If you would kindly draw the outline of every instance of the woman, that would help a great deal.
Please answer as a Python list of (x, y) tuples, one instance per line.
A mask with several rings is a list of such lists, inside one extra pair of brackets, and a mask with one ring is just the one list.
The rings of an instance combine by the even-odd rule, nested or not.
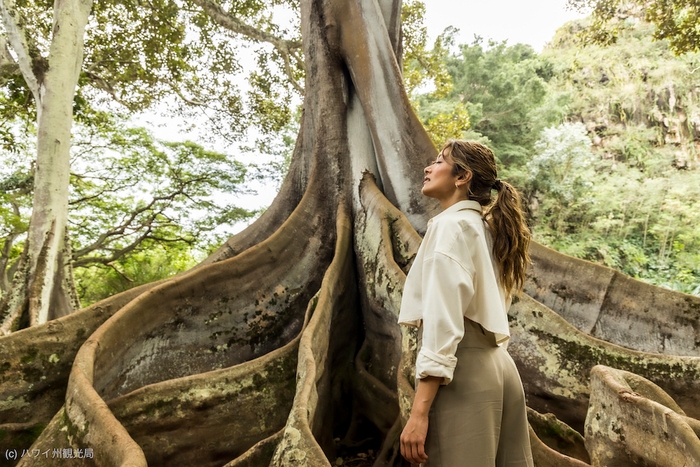
[[(416, 363), (417, 388), (410, 416), (401, 436), (401, 452), (408, 461), (438, 467), (468, 466), (473, 467), (532, 467), (524, 393), (516, 367), (506, 350), (509, 333), (507, 315), (512, 293), (522, 289), (527, 264), (530, 234), (521, 212), (519, 195), (511, 185), (498, 179), (495, 159), (491, 150), (478, 142), (450, 141), (442, 149), (435, 162), (426, 168), (422, 194), (438, 199), (444, 211), (429, 221), (427, 231), (405, 283), (399, 323), (419, 327), (419, 350)], [(498, 193), (492, 204), (492, 190)]]

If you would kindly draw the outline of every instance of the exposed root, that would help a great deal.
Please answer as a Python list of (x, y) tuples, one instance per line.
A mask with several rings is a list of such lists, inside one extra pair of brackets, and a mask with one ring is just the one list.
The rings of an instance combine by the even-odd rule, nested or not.
[(269, 465), (275, 450), (281, 440), (283, 433), (283, 429), (273, 435), (260, 441), (236, 459), (226, 464), (224, 467), (257, 467)]
[(616, 370), (618, 374), (624, 379), (624, 384), (628, 386), (635, 393), (645, 398), (658, 403), (672, 410), (679, 415), (682, 420), (693, 430), (698, 437), (700, 437), (700, 420), (693, 418), (687, 416), (685, 412), (676, 402), (673, 398), (660, 387), (647, 379), (637, 374), (620, 370)]
[(553, 462), (557, 457), (566, 456), (574, 458), (579, 460), (587, 465), (590, 463), (590, 458), (586, 450), (583, 436), (564, 423), (559, 420), (552, 414), (541, 414), (528, 407), (527, 411), (528, 419), (531, 428), (537, 436), (533, 439), (531, 431), (531, 443), (537, 466), (540, 465), (534, 451), (544, 452), (541, 448), (534, 445), (537, 443), (543, 443), (547, 446), (555, 451), (557, 455), (551, 454), (544, 455), (546, 459), (552, 459), (552, 462), (542, 462), (551, 465), (560, 465)]
[(385, 196), (406, 215), (415, 229), (422, 232), (425, 227), (425, 215), (437, 212), (437, 202), (421, 195), (419, 189), (423, 174), (420, 170), (429, 159), (438, 153), (424, 128), (413, 111), (404, 88), (399, 65), (392, 45), (388, 27), (377, 2), (335, 2), (334, 16), (339, 26), (341, 52), (362, 105), (372, 139), (379, 175)]
[(0, 437), (0, 453), (9, 449), (26, 449), (64, 404), (66, 387), (73, 360), (83, 342), (105, 321), (135, 297), (159, 283), (150, 283), (108, 298), (70, 315), (19, 331), (0, 339), (0, 418), (0, 431), (6, 434)]
[(700, 356), (700, 298), (654, 286), (631, 278), (612, 269), (583, 260), (572, 258), (533, 242), (529, 251), (533, 260), (525, 290), (533, 298), (554, 310), (582, 332), (618, 345), (641, 351), (671, 355)]
[[(628, 372), (602, 366), (595, 366), (591, 372), (591, 395), (590, 406), (586, 420), (585, 439), (593, 466), (628, 465), (653, 465), (663, 467), (672, 467), (684, 465), (696, 465), (700, 459), (700, 440), (680, 415), (671, 409), (653, 400), (648, 399), (633, 391), (627, 382)], [(638, 386), (640, 382), (638, 377), (633, 377)]]
[[(12, 300), (14, 307), (6, 309), (8, 310), (3, 315), (3, 321), (1, 321), (0, 330), (0, 337), (9, 335), (26, 326), (28, 323), (24, 312), (28, 306), (29, 300), (25, 297), (19, 297), (18, 301)], [(17, 294), (25, 292), (15, 292), (11, 289), (10, 293), (15, 293)]]
[(308, 177), (309, 167), (306, 167), (307, 161), (299, 155), (304, 149), (304, 114), (302, 114), (301, 123), (301, 130), (298, 135), (290, 167), (277, 195), (272, 203), (258, 219), (241, 232), (231, 237), (220, 247), (200, 264), (195, 267), (195, 269), (205, 265), (231, 258), (266, 239), (270, 236), (287, 220), (301, 200), (308, 184)]
[[(360, 186), (361, 210), (356, 213), (355, 226), (355, 250), (357, 255), (361, 282), (365, 287), (361, 291), (365, 303), (363, 307), (366, 332), (365, 339), (369, 342), (370, 357), (367, 361), (368, 371), (390, 389), (395, 390), (397, 369), (401, 355), (401, 331), (397, 322), (405, 278), (405, 274), (394, 260), (394, 251), (398, 249), (405, 258), (414, 256), (421, 239), (415, 234), (411, 236), (407, 220), (388, 201), (378, 189), (371, 175), (366, 174)], [(392, 224), (403, 228), (395, 235), (391, 228)], [(394, 239), (403, 239), (399, 248), (394, 247)]]
[(568, 456), (553, 449), (541, 441), (530, 424), (529, 429), (530, 442), (535, 466), (540, 467), (587, 467), (591, 465), (573, 457)]
[(411, 225), (405, 215), (391, 203), (387, 199), (377, 186), (373, 176), (365, 172), (360, 187), (360, 197), (363, 210), (369, 216), (375, 218), (383, 223), (381, 232), (384, 243), (390, 240), (394, 262), (407, 274), (420, 245), (422, 238)]
[(348, 270), (352, 268), (352, 258), (350, 244), (352, 233), (349, 217), (342, 206), (338, 213), (337, 228), (338, 234), (334, 258), (324, 277), (317, 306), (309, 324), (302, 334), (299, 351), (296, 395), (282, 437), (271, 462), (271, 466), (287, 466), (291, 465), (308, 466), (330, 466), (328, 459), (316, 438), (321, 430), (329, 430), (328, 426), (320, 426), (319, 421), (323, 420), (329, 395), (325, 384), (320, 384), (324, 377), (329, 378), (329, 352), (332, 316), (346, 304), (347, 284), (346, 279)]
[[(109, 409), (143, 450), (150, 465), (219, 466), (228, 459), (236, 458), (247, 449), (251, 452), (242, 459), (256, 459), (268, 452), (268, 462), (275, 447), (269, 443), (279, 439), (279, 431), (283, 426), (294, 395), (296, 360), (300, 335), (283, 347), (252, 361), (229, 368), (150, 385), (108, 402)], [(44, 450), (56, 446), (79, 448), (86, 445), (88, 439), (85, 432), (80, 433), (62, 408), (32, 447)], [(305, 323), (311, 314), (316, 302), (315, 298), (308, 306)], [(138, 462), (140, 455), (132, 453), (125, 462)], [(244, 463), (239, 465), (263, 465)]]
[[(228, 460), (237, 458), (257, 443), (272, 436), (283, 428), (294, 397), (295, 377), (300, 336), (284, 346), (257, 359), (229, 368), (150, 385), (108, 402), (109, 409), (143, 450), (150, 465), (218, 467)], [(314, 299), (308, 308), (307, 317), (313, 312)]]
[[(72, 438), (75, 433), (72, 426), (67, 423), (67, 417), (63, 406), (57, 413), (56, 413), (40, 436), (28, 452), (34, 453), (39, 452), (39, 456), (27, 456), (21, 459), (16, 467), (94, 467), (97, 465), (94, 458), (85, 458), (84, 453), (87, 446), (83, 445), (72, 444)], [(63, 458), (63, 449), (69, 449), (82, 450), (84, 457), (70, 458)], [(56, 454), (56, 449), (60, 451), (60, 456)], [(48, 453), (48, 455), (43, 455), (43, 453)]]
[[(28, 306), (27, 289), (28, 278), (27, 253), (26, 248), (18, 260), (18, 265), (12, 281), (12, 285), (8, 292), (4, 294), (0, 302), (0, 337), (8, 335), (20, 329), (23, 323), (21, 323), (24, 313)], [(28, 325), (28, 318), (25, 316), (27, 322), (24, 326)]]
[(393, 425), (386, 435), (386, 439), (382, 446), (381, 450), (378, 454), (373, 466), (374, 467), (384, 467), (388, 465), (394, 465), (398, 462), (403, 463), (399, 448), (400, 442), (399, 444), (400, 437), (404, 424), (400, 416), (396, 418), (396, 419)]
[(354, 404), (359, 415), (368, 420), (383, 433), (388, 433), (398, 417), (398, 407), (396, 393), (367, 371), (363, 358), (365, 354), (369, 353), (369, 345), (366, 339), (363, 346), (356, 359), (355, 364), (357, 381), (354, 396), (355, 399)]
[[(147, 458), (152, 464), (213, 466), (292, 465), (328, 465), (334, 454), (361, 446), (368, 463), (378, 450), (377, 464), (400, 465), (397, 439), (413, 398), (416, 332), (396, 324), (405, 277), (420, 243), (419, 233), (437, 206), (419, 194), (421, 167), (436, 152), (403, 93), (396, 52), (398, 46), (400, 2), (300, 2), (309, 93), (305, 96), (302, 129), (289, 174), (275, 203), (254, 225), (234, 238), (194, 270), (132, 295), (104, 325), (92, 333), (102, 317), (97, 312), (80, 336), (81, 326), (32, 335), (38, 345), (33, 351), (29, 339), (10, 349), (9, 367), (0, 361), (0, 394), (0, 415), (21, 414), (21, 418), (0, 418), (13, 433), (35, 432), (58, 410), (34, 446), (93, 447), (96, 465), (145, 466)], [(554, 414), (581, 431), (589, 398), (588, 371), (600, 362), (643, 374), (664, 388), (692, 418), (700, 415), (700, 359), (642, 354), (582, 334), (550, 310), (525, 297), (510, 310), (513, 338), (510, 351), (518, 362), (531, 406)], [(682, 295), (655, 291), (645, 296), (649, 312), (629, 297), (639, 297), (635, 282), (565, 257), (562, 269), (550, 276), (533, 274), (527, 287), (547, 303), (575, 317), (570, 322), (589, 333), (638, 349), (667, 353), (697, 351), (700, 304)], [(581, 466), (583, 462), (552, 451), (531, 432), (538, 465)], [(74, 359), (63, 410), (58, 408), (68, 364)], [(661, 320), (635, 318), (666, 309), (674, 309)], [(361, 169), (372, 170), (386, 196), (368, 174), (356, 185)], [(691, 428), (700, 426), (680, 413), (675, 417)], [(313, 318), (305, 324), (303, 311), (314, 310)], [(74, 346), (90, 335), (76, 356)], [(342, 203), (352, 198), (354, 213)], [(632, 332), (614, 326), (617, 319)], [(35, 403), (42, 407), (40, 416), (33, 412)], [(333, 442), (345, 434), (346, 444)], [(68, 323), (75, 315), (55, 322)]]
[(653, 381), (669, 393), (691, 417), (697, 417), (700, 410), (700, 357), (680, 357), (638, 352), (605, 342), (580, 332), (555, 313), (526, 295), (508, 311), (512, 336), (508, 351), (516, 362), (522, 378), (529, 406), (541, 413), (554, 413), (558, 418), (582, 433), (590, 395), (589, 378), (590, 369), (599, 364), (609, 365), (641, 375)]
[[(406, 274), (422, 240), (401, 212), (392, 205), (377, 187), (371, 174), (365, 174), (359, 188), (360, 192), (361, 209), (356, 216), (356, 250), (360, 267), (360, 276), (366, 287), (362, 292), (366, 301), (364, 314), (366, 331), (365, 344), (369, 348), (367, 362), (370, 374), (381, 384), (398, 395), (391, 398), (392, 405), (397, 404), (390, 410), (383, 405), (383, 416), (374, 423), (385, 436), (382, 452), (397, 452), (398, 437), (388, 437), (388, 431), (398, 418), (404, 421), (410, 411), (414, 393), (413, 386), (415, 367), (416, 331), (398, 325), (397, 321)], [(377, 405), (370, 405), (366, 410), (373, 411)]]
[[(57, 220), (55, 219), (47, 227), (47, 231), (41, 235), (42, 241), (38, 245), (29, 240), (25, 244), (25, 249), (20, 260), (12, 285), (8, 293), (0, 302), (0, 336), (7, 335), (22, 328), (35, 326), (69, 314), (77, 310), (79, 305), (72, 280), (72, 268), (70, 264), (70, 248), (67, 231), (57, 227)], [(38, 239), (35, 234), (33, 240)]]
[(320, 278), (330, 252), (323, 242), (316, 240), (322, 232), (332, 232), (324, 220), (333, 213), (318, 207), (315, 190), (309, 190), (295, 212), (273, 236), (232, 259), (209, 265), (169, 281), (140, 296), (115, 315), (91, 336), (76, 356), (68, 387), (66, 402), (68, 417), (95, 449), (95, 453), (116, 464), (142, 458), (143, 454), (104, 402), (150, 384), (227, 367), (264, 355), (290, 341), (301, 329), (304, 314), (298, 312), (299, 304), (307, 303), (320, 284)]
[(407, 421), (410, 414), (415, 393), (415, 366), (417, 355), (417, 329), (401, 326), (401, 333), (402, 351), (397, 374), (397, 387), (400, 415), (404, 424)]

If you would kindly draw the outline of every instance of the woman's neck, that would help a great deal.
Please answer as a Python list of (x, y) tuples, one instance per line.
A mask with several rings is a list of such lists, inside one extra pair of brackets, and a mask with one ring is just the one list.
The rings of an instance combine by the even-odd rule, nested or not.
[(468, 200), (468, 196), (458, 192), (456, 192), (451, 196), (444, 199), (439, 199), (441, 206), (443, 211), (447, 209), (460, 201), (464, 201)]

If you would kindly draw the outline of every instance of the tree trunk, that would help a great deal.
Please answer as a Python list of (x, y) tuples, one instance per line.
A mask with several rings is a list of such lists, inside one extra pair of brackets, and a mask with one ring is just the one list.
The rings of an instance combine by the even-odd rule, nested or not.
[[(41, 431), (32, 448), (44, 452), (58, 446), (92, 450), (92, 458), (70, 459), (70, 466), (178, 466), (403, 465), (397, 441), (413, 395), (415, 333), (396, 324), (404, 279), (420, 243), (420, 233), (437, 208), (420, 195), (423, 165), (437, 153), (407, 103), (396, 57), (400, 33), (400, 2), (389, 0), (301, 0), (301, 12), (307, 80), (302, 124), (290, 170), (278, 197), (258, 221), (224, 245), (204, 263), (186, 274), (122, 294), (76, 314), (0, 339), (0, 347), (8, 358), (0, 369), (0, 428), (10, 435), (0, 439), (0, 453)], [(567, 424), (582, 433), (590, 391), (588, 374), (596, 363), (612, 364), (647, 376), (677, 401), (689, 417), (699, 417), (700, 360), (693, 357), (645, 353), (602, 341), (571, 325), (552, 310), (526, 296), (509, 310), (513, 336), (509, 349), (520, 368), (530, 406), (556, 414), (563, 422), (531, 412), (531, 438), (538, 465), (565, 466), (590, 465), (581, 440)], [(643, 288), (606, 279), (608, 270), (534, 247), (528, 290), (563, 314), (600, 298), (600, 316), (614, 316), (609, 305)], [(700, 300), (674, 293), (658, 298), (656, 316), (699, 323)], [(60, 465), (55, 458), (24, 457), (18, 465)], [(46, 413), (55, 412), (53, 419), (32, 417), (31, 400)], [(51, 373), (49, 388), (36, 389), (37, 375)], [(602, 319), (597, 333), (616, 334), (613, 327)], [(628, 310), (641, 316), (642, 304), (625, 301)], [(684, 339), (684, 330), (676, 347), (698, 347)], [(55, 388), (67, 386), (65, 397)]]
[(92, 0), (55, 0), (53, 30), (48, 59), (31, 55), (19, 15), (12, 0), (2, 0), (2, 16), (12, 46), (17, 55), (21, 71), (32, 92), (36, 102), (38, 135), (33, 207), (25, 249), (11, 289), (0, 304), (0, 332), (6, 333), (18, 329), (22, 320), (33, 326), (68, 314), (80, 308), (72, 277), (70, 245), (67, 232), (68, 198), (70, 171), (70, 153), (73, 100), (83, 59), (83, 36), (92, 4)]

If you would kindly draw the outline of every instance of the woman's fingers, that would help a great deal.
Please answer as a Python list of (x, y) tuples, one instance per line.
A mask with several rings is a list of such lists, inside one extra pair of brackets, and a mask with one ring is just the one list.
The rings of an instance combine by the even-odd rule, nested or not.
[(415, 445), (415, 455), (416, 463), (421, 463), (426, 461), (427, 460), (427, 456), (425, 452), (424, 445), (424, 443), (420, 443)]
[(412, 463), (421, 463), (426, 461), (428, 457), (425, 452), (425, 443), (428, 426), (428, 421), (427, 417), (412, 417), (409, 418), (400, 437), (400, 447), (401, 453), (405, 459)]
[(424, 445), (421, 441), (417, 441), (411, 444), (412, 458), (409, 462), (416, 463), (421, 463), (427, 461), (427, 455), (425, 454)]
[(402, 456), (408, 461), (412, 463), (421, 463), (426, 461), (428, 457), (425, 452), (424, 439), (419, 438), (405, 437), (401, 436), (400, 447)]

